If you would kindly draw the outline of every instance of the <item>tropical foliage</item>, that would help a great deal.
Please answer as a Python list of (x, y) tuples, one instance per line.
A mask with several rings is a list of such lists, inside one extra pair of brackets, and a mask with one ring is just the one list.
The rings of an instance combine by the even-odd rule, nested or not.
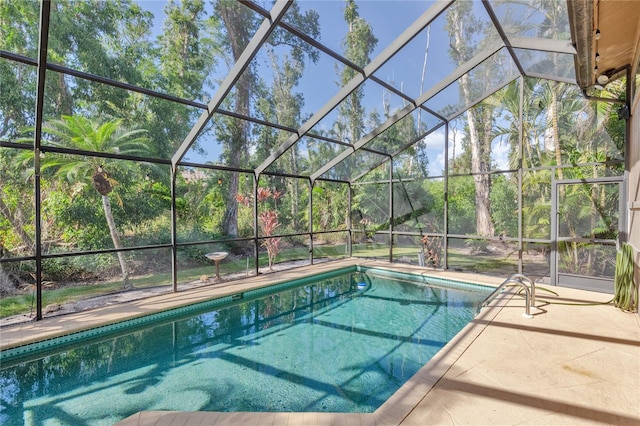
[[(86, 157), (70, 154), (47, 155), (40, 159), (40, 172), (46, 175), (50, 173), (52, 180), (58, 180), (52, 187), (52, 196), (56, 201), (48, 211), (46, 203), (44, 212), (51, 212), (53, 217), (62, 219), (63, 224), (66, 216), (64, 209), (57, 210), (60, 206), (66, 204), (68, 213), (73, 215), (74, 203), (69, 202), (77, 196), (83, 196), (83, 201), (89, 201), (92, 197), (84, 194), (89, 186), (99, 194), (110, 237), (115, 249), (123, 249), (121, 237), (115, 221), (110, 198), (115, 196), (119, 206), (123, 206), (122, 200), (114, 190), (124, 182), (131, 183), (139, 176), (141, 169), (132, 162), (118, 162), (96, 157)], [(93, 122), (83, 116), (62, 116), (62, 120), (55, 120), (45, 124), (41, 131), (52, 139), (43, 139), (43, 143), (53, 147), (74, 149), (80, 151), (142, 156), (149, 152), (149, 141), (144, 130), (129, 130), (122, 127), (122, 120), (114, 120), (104, 123)], [(119, 250), (116, 254), (121, 268), (123, 289), (129, 289), (129, 269), (123, 252)], [(99, 233), (104, 227), (99, 224), (92, 224), (96, 225), (90, 239), (85, 239), (87, 246), (100, 240)], [(82, 234), (89, 230), (85, 229), (73, 238), (69, 233), (63, 233), (63, 241), (73, 244), (75, 240), (83, 240)], [(23, 151), (24, 156), (32, 162), (34, 154), (30, 151)], [(89, 204), (83, 204), (85, 214), (96, 207)], [(69, 225), (77, 224), (82, 220), (76, 217)], [(136, 214), (137, 220), (142, 219), (141, 214)], [(20, 163), (26, 166), (26, 160)], [(143, 215), (146, 210), (139, 210)]]

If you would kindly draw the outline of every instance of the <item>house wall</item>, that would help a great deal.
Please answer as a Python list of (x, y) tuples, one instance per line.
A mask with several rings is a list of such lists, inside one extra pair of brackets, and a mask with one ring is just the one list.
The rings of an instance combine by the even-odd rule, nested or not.
[(628, 183), (628, 210), (629, 236), (628, 241), (632, 246), (634, 250), (635, 268), (635, 273), (636, 283), (640, 283), (640, 97), (637, 90), (636, 94), (631, 104), (631, 113), (629, 135), (629, 143), (627, 153)]

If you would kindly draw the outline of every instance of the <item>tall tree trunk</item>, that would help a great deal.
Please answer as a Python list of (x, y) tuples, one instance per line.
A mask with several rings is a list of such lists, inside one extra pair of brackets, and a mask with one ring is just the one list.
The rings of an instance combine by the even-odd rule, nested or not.
[[(59, 73), (56, 79), (55, 74), (51, 73), (52, 84), (55, 86), (54, 90), (56, 91), (54, 105), (55, 111), (52, 115), (62, 116), (63, 115), (73, 115), (73, 97), (71, 94), (69, 86), (64, 78), (66, 77), (64, 73)], [(64, 16), (64, 9), (61, 4), (63, 2), (52, 2), (55, 13), (52, 9), (52, 15)]]
[[(119, 249), (123, 248), (115, 223), (113, 216), (109, 197), (105, 195), (102, 195), (102, 201), (104, 213), (107, 221), (110, 233), (115, 249)], [(118, 260), (120, 264), (122, 275), (122, 284), (121, 288), (124, 290), (132, 288), (132, 286), (129, 281), (129, 273), (123, 251), (118, 251), (117, 254)]]
[(228, 190), (226, 198), (226, 208), (222, 223), (222, 232), (224, 236), (237, 236), (238, 234), (237, 218), (238, 210), (238, 203), (235, 197), (239, 189), (239, 177), (237, 173), (231, 173), (228, 186)]
[[(299, 179), (291, 179), (289, 177), (286, 181), (287, 190), (288, 190), (291, 202), (290, 209), (291, 219), (291, 223), (294, 230), (298, 231), (300, 223), (299, 218), (300, 185)], [(296, 160), (298, 155), (297, 145), (295, 145), (290, 149), (289, 160), (292, 173), (298, 173)]]
[[(561, 150), (559, 134), (558, 111), (558, 98), (555, 85), (549, 83), (549, 87), (551, 99), (550, 99), (547, 111), (547, 122), (552, 124), (546, 128), (544, 141), (545, 149), (549, 151), (553, 150), (556, 162), (556, 166), (560, 166), (562, 163)], [(559, 180), (563, 180), (563, 169), (559, 167), (557, 170)]]
[[(485, 122), (484, 126), (481, 130), (477, 127), (481, 122), (477, 116), (478, 112), (474, 106), (466, 111), (469, 133), (469, 142), (471, 154), (471, 169), (473, 174), (475, 186), (476, 222), (477, 233), (481, 236), (493, 236), (494, 230), (490, 213), (490, 175), (487, 174), (489, 170), (490, 155), (484, 151), (491, 134), (492, 118), (492, 108), (486, 105), (479, 111), (484, 111), (482, 118)], [(473, 42), (470, 38), (480, 29), (481, 23), (475, 23), (467, 20), (471, 5), (466, 2), (457, 2), (455, 6), (450, 8), (448, 18), (448, 29), (450, 37), (450, 52), (452, 59), (459, 64), (470, 59), (470, 46)], [(465, 104), (470, 104), (474, 98), (469, 73), (461, 77), (459, 82), (462, 98)]]
[[(234, 62), (237, 62), (250, 38), (250, 15), (244, 5), (233, 1), (219, 1), (216, 8), (222, 19), (228, 35)], [(229, 152), (228, 165), (233, 168), (239, 168), (244, 165), (245, 159), (248, 155), (248, 145), (249, 123), (239, 119), (230, 129)], [(239, 186), (239, 174), (231, 173), (229, 181), (229, 188), (226, 198), (226, 209), (222, 225), (223, 234), (229, 236), (238, 236), (237, 216), (238, 212), (238, 203), (236, 199)], [(249, 117), (252, 74), (248, 67), (238, 80), (235, 86), (235, 93), (234, 112)]]
[(478, 235), (483, 236), (492, 236), (494, 232), (490, 211), (490, 178), (483, 148), (485, 144), (486, 134), (486, 127), (481, 133), (476, 124), (479, 122), (475, 109), (471, 108), (466, 113), (469, 130), (469, 136), (471, 155), (471, 169), (473, 176), (475, 187), (476, 225)]
[[(554, 144), (556, 163), (559, 167), (562, 163), (561, 150), (559, 133), (558, 114), (558, 103), (556, 90), (552, 87), (552, 102), (550, 110), (552, 117), (552, 127)], [(558, 168), (558, 176), (559, 180), (563, 179), (563, 168)]]

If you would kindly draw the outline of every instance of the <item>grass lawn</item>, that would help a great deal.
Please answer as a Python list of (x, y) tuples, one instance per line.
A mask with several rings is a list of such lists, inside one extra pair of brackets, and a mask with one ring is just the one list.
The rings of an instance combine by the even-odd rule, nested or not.
[[(63, 304), (93, 297), (115, 293), (121, 291), (121, 280), (115, 280), (96, 284), (72, 285), (54, 289), (44, 289), (42, 293), (42, 303), (45, 307), (51, 304)], [(31, 293), (0, 298), (0, 318), (23, 314), (35, 313), (35, 291)], [(136, 290), (152, 287), (171, 285), (171, 272), (160, 272), (143, 276), (130, 278), (130, 282)], [(178, 283), (197, 281), (202, 275), (212, 276), (215, 270), (213, 262), (208, 265), (178, 270)], [(309, 253), (307, 247), (284, 249), (277, 255), (276, 262), (280, 263), (309, 258)], [(230, 274), (247, 271), (247, 259), (229, 260), (222, 262), (220, 268), (222, 274)], [(344, 255), (344, 246), (325, 246), (317, 250), (317, 257), (340, 257)], [(259, 267), (268, 267), (267, 253), (259, 255)], [(256, 266), (252, 257), (249, 262), (249, 270), (253, 271)]]

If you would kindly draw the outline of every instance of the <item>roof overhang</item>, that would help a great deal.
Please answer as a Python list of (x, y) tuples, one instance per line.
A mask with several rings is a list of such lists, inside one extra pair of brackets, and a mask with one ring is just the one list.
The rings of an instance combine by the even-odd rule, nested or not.
[(640, 40), (640, 0), (568, 0), (568, 10), (571, 21), (572, 35), (578, 53), (576, 59), (576, 77), (578, 85), (584, 89), (598, 85), (603, 86), (609, 82), (625, 75), (628, 69), (635, 73), (638, 65)]

